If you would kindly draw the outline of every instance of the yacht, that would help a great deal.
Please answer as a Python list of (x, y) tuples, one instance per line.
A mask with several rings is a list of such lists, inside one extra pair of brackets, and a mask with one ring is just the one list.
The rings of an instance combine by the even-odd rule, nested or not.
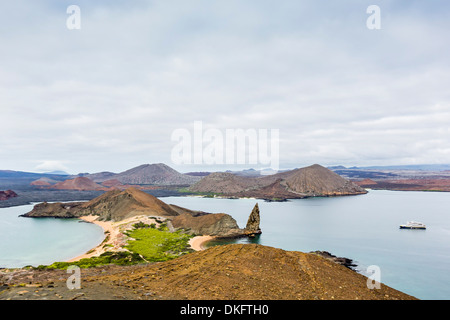
[(409, 221), (404, 225), (400, 225), (400, 229), (426, 229), (426, 225), (420, 222), (413, 221)]

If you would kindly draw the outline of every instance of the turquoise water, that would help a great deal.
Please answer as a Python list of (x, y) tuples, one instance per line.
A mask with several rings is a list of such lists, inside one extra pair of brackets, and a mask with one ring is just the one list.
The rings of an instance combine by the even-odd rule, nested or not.
[(64, 261), (83, 254), (100, 243), (104, 237), (103, 229), (95, 224), (85, 223), (80, 223), (78, 219), (29, 218), (20, 217), (18, 216), (30, 211), (34, 205), (27, 205), (0, 209), (0, 267), (22, 267), (28, 265), (37, 266), (41, 264), (47, 265), (57, 261)]
[[(162, 198), (165, 202), (179, 205), (192, 209), (218, 213), (222, 211), (233, 216), (241, 227), (245, 227), (249, 214), (257, 201), (260, 209), (262, 233), (260, 237), (251, 241), (286, 250), (294, 250), (306, 252), (325, 249), (335, 255), (351, 258), (357, 262), (359, 272), (364, 273), (369, 265), (379, 265), (381, 272), (381, 282), (392, 287), (421, 299), (450, 299), (450, 193), (382, 191), (374, 190), (365, 195), (345, 197), (300, 199), (284, 202), (268, 202), (252, 199), (241, 199), (237, 200), (185, 197)], [(400, 230), (399, 225), (411, 220), (421, 221), (427, 225), (427, 230)], [(246, 243), (249, 239), (239, 239), (231, 242)]]

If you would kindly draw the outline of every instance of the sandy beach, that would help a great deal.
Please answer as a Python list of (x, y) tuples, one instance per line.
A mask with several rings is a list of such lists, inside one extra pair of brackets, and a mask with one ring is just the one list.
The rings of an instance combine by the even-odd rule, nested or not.
[(189, 243), (192, 249), (196, 251), (200, 251), (205, 249), (204, 244), (209, 241), (215, 238), (212, 236), (197, 236), (191, 239), (190, 239)]

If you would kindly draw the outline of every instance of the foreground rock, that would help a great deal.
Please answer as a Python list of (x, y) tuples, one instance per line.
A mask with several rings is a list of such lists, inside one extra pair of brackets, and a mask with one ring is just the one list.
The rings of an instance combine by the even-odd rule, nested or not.
[(188, 254), (170, 261), (134, 266), (107, 266), (81, 270), (81, 290), (67, 290), (66, 281), (69, 275), (63, 270), (19, 270), (14, 272), (0, 271), (0, 299), (53, 299), (57, 300), (66, 299), (98, 300), (102, 299), (178, 299), (196, 300), (209, 299), (232, 300), (281, 300), (286, 299), (325, 300), (410, 300), (415, 298), (382, 284), (380, 289), (368, 289), (366, 277), (318, 255), (284, 250), (253, 244), (234, 244), (214, 247)]

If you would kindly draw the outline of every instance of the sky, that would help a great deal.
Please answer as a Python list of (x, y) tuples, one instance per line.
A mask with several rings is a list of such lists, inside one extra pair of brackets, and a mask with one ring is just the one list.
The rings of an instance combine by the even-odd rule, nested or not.
[[(171, 138), (180, 128), (193, 134), (195, 122), (201, 122), (204, 128), (225, 134), (229, 130), (276, 130), (279, 134), (279, 168), (294, 168), (314, 164), (356, 166), (450, 163), (450, 3), (446, 0), (369, 0), (306, 0), (226, 0), (93, 1), (19, 0), (0, 3), (0, 169), (41, 172), (63, 170), (70, 173), (110, 171), (120, 172), (145, 163), (165, 163), (182, 172), (264, 167), (264, 163), (224, 164), (176, 162), (172, 153), (177, 143)], [(366, 11), (371, 4), (380, 7), (380, 29), (369, 29), (366, 22), (372, 15)], [(79, 29), (69, 29), (66, 23), (75, 16), (66, 10), (71, 4), (80, 7)]]

